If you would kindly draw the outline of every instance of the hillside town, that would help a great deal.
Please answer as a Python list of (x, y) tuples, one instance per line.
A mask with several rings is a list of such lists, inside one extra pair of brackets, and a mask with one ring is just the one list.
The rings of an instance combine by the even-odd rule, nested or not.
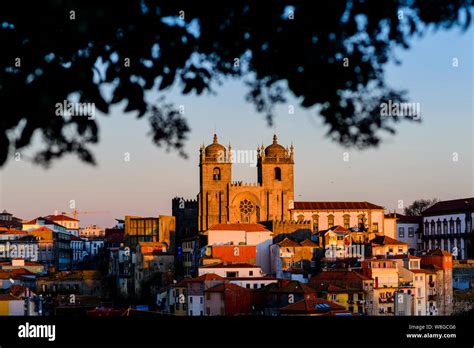
[[(295, 201), (294, 173), (295, 153), (294, 145), (282, 146), (275, 135), (271, 144), (256, 148), (257, 181), (253, 183), (233, 181), (232, 172), (236, 151), (219, 143), (215, 134), (211, 144), (200, 147), (199, 168), (199, 190), (195, 198), (174, 197), (170, 201), (172, 215), (140, 216), (128, 215), (117, 217), (115, 226), (82, 225), (80, 219), (82, 211), (58, 212), (32, 217), (17, 217), (13, 211), (0, 212), (0, 315), (7, 316), (251, 316), (419, 316), (466, 315), (474, 310), (474, 197), (440, 200), (417, 215), (405, 215), (403, 209), (391, 211), (376, 203), (362, 201)], [(317, 197), (317, 191), (309, 195)]]

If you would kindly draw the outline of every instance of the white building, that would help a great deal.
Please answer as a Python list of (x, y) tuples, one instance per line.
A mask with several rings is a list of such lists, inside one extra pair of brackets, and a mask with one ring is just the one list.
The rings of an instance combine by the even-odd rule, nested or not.
[(217, 224), (211, 227), (206, 233), (208, 237), (208, 245), (222, 245), (226, 244), (235, 245), (245, 245), (256, 246), (256, 264), (266, 273), (270, 273), (270, 252), (269, 248), (272, 243), (272, 239), (273, 235), (271, 231), (267, 229), (262, 225), (258, 224), (253, 224), (236, 223), (232, 224)]
[(448, 251), (453, 254), (453, 258), (462, 260), (474, 258), (474, 254), (472, 237), (474, 232), (472, 220), (474, 220), (474, 198), (461, 199), (439, 202), (427, 209), (422, 213), (423, 217), (423, 249), (429, 251), (439, 249)]

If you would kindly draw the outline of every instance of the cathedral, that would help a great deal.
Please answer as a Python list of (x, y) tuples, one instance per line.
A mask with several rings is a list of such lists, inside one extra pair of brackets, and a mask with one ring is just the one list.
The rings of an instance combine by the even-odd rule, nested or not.
[(273, 138), (273, 143), (266, 147), (262, 146), (257, 149), (257, 181), (253, 183), (245, 183), (232, 181), (232, 153), (231, 146), (226, 147), (220, 144), (215, 133), (212, 144), (201, 147), (199, 164), (200, 170), (200, 190), (197, 198), (198, 202), (198, 231), (206, 231), (212, 226), (219, 223), (256, 223), (260, 221), (287, 221), (291, 219), (291, 211), (293, 207), (294, 193), (294, 147), (286, 148), (279, 143), (276, 134)]

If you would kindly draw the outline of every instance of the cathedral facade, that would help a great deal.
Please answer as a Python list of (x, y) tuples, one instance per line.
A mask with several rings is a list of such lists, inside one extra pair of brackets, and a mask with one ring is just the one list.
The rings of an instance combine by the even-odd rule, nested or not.
[(279, 144), (276, 134), (273, 138), (273, 143), (266, 147), (262, 146), (257, 149), (257, 181), (253, 183), (247, 183), (232, 181), (232, 165), (233, 161), (231, 146), (226, 147), (220, 144), (216, 135), (214, 135), (213, 143), (206, 147), (202, 145), (200, 152), (200, 190), (197, 198), (198, 202), (198, 231), (206, 231), (212, 226), (219, 223), (254, 223), (273, 220), (282, 221), (287, 221), (291, 219), (291, 209), (293, 209), (294, 193), (294, 147), (286, 148)]

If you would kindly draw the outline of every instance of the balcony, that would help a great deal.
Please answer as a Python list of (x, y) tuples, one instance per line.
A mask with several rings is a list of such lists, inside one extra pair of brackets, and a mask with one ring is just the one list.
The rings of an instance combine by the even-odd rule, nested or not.
[(428, 301), (436, 301), (437, 297), (437, 295), (433, 294), (432, 295), (428, 295)]

